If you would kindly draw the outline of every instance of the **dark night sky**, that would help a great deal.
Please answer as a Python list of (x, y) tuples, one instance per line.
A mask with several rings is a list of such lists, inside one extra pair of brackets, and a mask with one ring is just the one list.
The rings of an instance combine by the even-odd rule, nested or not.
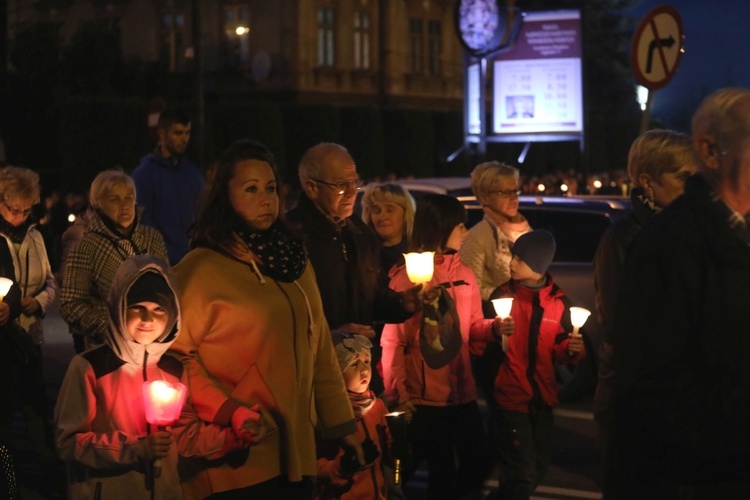
[(703, 97), (717, 89), (728, 86), (750, 87), (750, 0), (676, 0), (669, 2), (654, 0), (644, 0), (640, 6), (632, 12), (632, 17), (638, 21), (654, 6), (665, 4), (675, 7), (682, 17), (685, 50), (676, 74), (667, 86), (659, 90), (653, 95), (652, 116), (661, 119), (665, 126), (688, 132), (691, 115)]

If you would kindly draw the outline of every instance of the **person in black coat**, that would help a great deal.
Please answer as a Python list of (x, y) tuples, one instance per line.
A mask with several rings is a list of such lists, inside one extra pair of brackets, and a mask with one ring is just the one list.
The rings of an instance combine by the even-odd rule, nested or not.
[(745, 495), (750, 483), (750, 336), (746, 333), (750, 318), (750, 233), (747, 218), (750, 213), (750, 89), (732, 88), (714, 92), (703, 101), (692, 120), (693, 143), (699, 173), (686, 181), (684, 194), (659, 213), (636, 239), (626, 260), (624, 285), (618, 301), (614, 325), (614, 344), (616, 365), (614, 440), (616, 453), (615, 498), (738, 498)]

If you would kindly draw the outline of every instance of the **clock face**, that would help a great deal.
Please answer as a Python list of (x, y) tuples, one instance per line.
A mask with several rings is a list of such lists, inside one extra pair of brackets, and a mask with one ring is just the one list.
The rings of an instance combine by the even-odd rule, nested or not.
[(481, 52), (492, 48), (493, 44), (497, 42), (501, 31), (499, 9), (497, 0), (461, 0), (458, 5), (457, 16), (457, 23), (461, 39), (468, 49), (474, 52)]

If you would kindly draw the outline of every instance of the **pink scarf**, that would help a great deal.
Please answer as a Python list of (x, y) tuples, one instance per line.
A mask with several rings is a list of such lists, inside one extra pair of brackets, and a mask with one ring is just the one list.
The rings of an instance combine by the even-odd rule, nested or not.
[(358, 393), (347, 391), (351, 402), (355, 417), (358, 420), (362, 419), (367, 412), (371, 409), (375, 402), (376, 396), (374, 392), (370, 390), (362, 393)]
[(485, 215), (485, 219), (503, 232), (503, 233), (509, 241), (514, 242), (521, 235), (531, 230), (531, 228), (523, 215), (519, 213), (513, 218), (520, 220), (514, 221), (492, 210), (485, 206), (483, 209)]

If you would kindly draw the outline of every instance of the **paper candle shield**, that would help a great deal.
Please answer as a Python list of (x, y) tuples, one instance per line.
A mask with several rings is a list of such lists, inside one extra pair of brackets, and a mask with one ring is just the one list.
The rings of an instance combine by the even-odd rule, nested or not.
[(162, 426), (170, 425), (178, 420), (186, 397), (186, 386), (180, 383), (170, 384), (162, 380), (146, 381), (142, 387), (147, 422), (153, 425)]

